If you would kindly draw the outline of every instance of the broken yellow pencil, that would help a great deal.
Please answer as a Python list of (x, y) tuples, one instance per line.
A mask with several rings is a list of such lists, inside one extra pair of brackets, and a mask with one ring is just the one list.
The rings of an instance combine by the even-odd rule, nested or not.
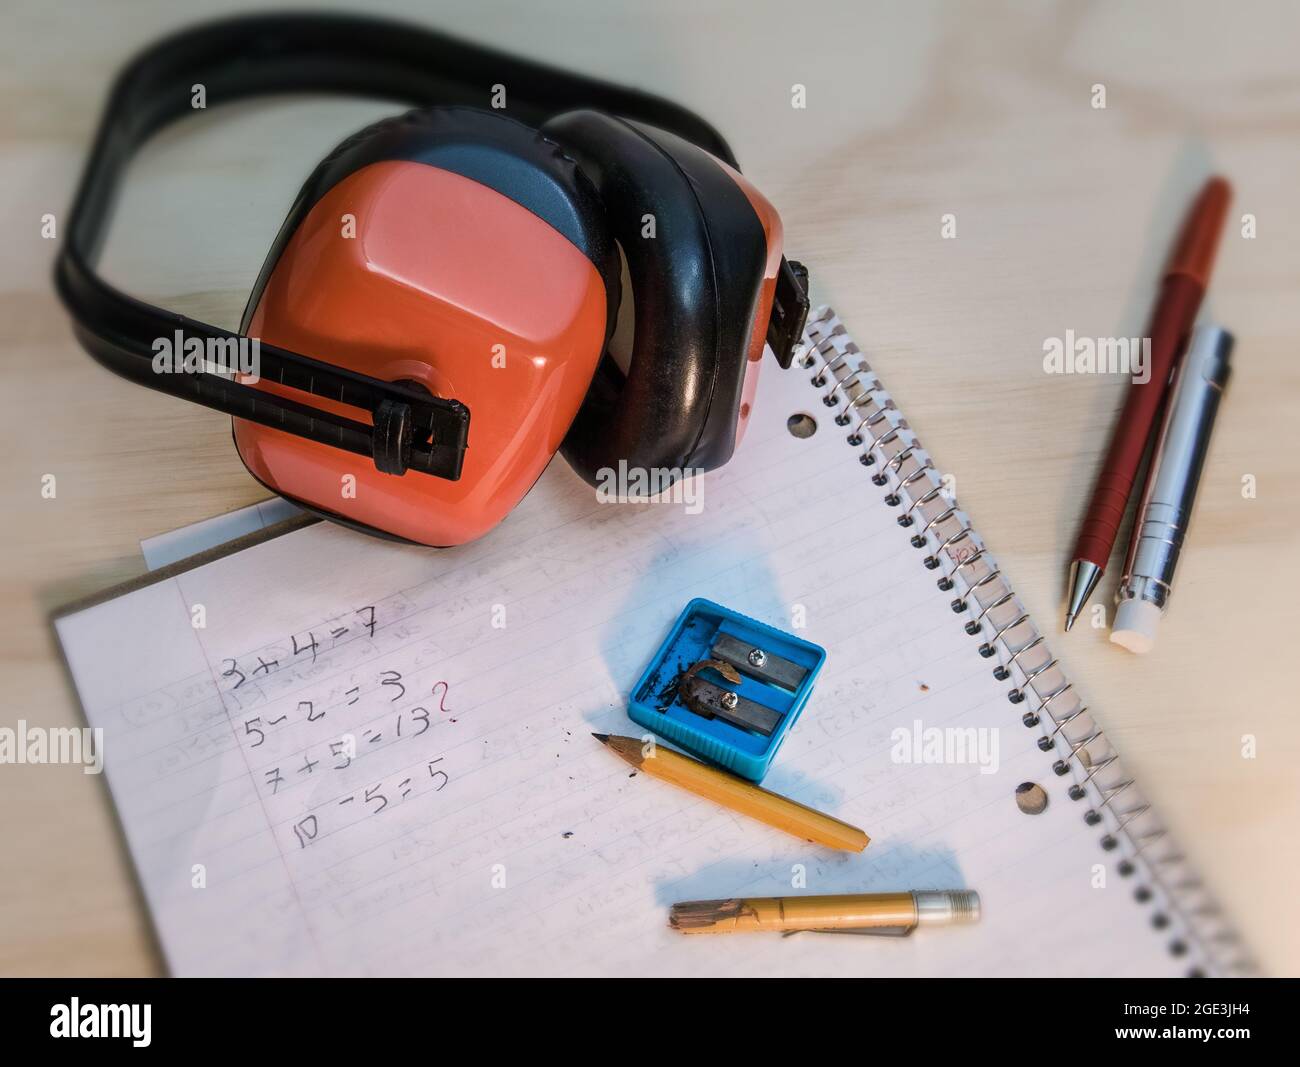
[(923, 890), (892, 893), (689, 901), (672, 904), (669, 926), (686, 934), (720, 934), (759, 931), (788, 933), (804, 931), (908, 934), (920, 926), (976, 923), (980, 917), (980, 901), (977, 893), (965, 890), (951, 891)]
[(592, 735), (630, 765), (656, 778), (676, 785), (697, 795), (801, 838), (832, 848), (860, 853), (871, 840), (862, 830), (783, 796), (765, 790), (749, 782), (656, 744), (648, 757), (643, 750), (643, 743), (636, 738), (603, 734)]

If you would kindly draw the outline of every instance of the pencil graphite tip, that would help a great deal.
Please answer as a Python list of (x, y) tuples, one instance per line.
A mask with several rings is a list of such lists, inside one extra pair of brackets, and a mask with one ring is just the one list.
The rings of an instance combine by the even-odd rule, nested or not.
[(592, 732), (592, 736), (603, 744), (607, 744), (610, 735), (606, 734)]
[(1102, 567), (1088, 560), (1077, 559), (1071, 563), (1068, 581), (1069, 590), (1067, 595), (1065, 630), (1069, 631), (1075, 620), (1082, 612), (1103, 574)]

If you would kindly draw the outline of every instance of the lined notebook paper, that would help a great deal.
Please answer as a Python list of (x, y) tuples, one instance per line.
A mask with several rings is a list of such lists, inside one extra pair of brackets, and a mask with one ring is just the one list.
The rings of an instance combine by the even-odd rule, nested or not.
[[(803, 359), (785, 373), (769, 360), (747, 438), (731, 465), (702, 479), (700, 505), (603, 503), (558, 460), (502, 527), (478, 543), (445, 551), (398, 546), (318, 523), (56, 620), (89, 725), (103, 728), (107, 779), (169, 966), (178, 975), (598, 975), (1171, 974), (1233, 970), (1240, 950), (1143, 802), (1106, 745), (1086, 712), (1041, 640), (995, 678), (992, 670), (1035, 639), (1000, 573), (880, 383), (831, 312), (811, 323)], [(624, 714), (626, 695), (687, 600), (702, 595), (825, 646), (829, 658), (810, 702), (763, 784), (865, 829), (873, 842), (860, 856), (801, 842), (640, 774), (611, 756), (590, 733), (640, 733)], [(982, 922), (898, 939), (820, 934), (688, 939), (666, 928), (672, 901), (718, 897), (885, 891), (972, 887), (983, 897)], [(1016, 803), (1018, 785), (1044, 788), (1048, 807), (1032, 816)], [(789, 418), (806, 413), (817, 425), (810, 437), (793, 436)]]

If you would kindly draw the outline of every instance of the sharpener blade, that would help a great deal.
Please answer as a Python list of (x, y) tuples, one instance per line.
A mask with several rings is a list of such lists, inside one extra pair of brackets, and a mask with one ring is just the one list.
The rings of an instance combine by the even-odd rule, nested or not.
[[(717, 718), (736, 726), (768, 736), (773, 732), (781, 718), (780, 713), (698, 677), (692, 677), (683, 682), (682, 697), (689, 708), (696, 713)], [(727, 702), (731, 697), (735, 698), (734, 706), (728, 707)]]
[(786, 659), (731, 635), (720, 632), (716, 637), (712, 650), (712, 656), (729, 664), (751, 677), (768, 684), (772, 684), (793, 692), (799, 687), (807, 673), (806, 669)]

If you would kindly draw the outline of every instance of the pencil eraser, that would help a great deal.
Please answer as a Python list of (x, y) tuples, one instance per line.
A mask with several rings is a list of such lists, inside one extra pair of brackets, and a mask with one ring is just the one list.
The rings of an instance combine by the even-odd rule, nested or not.
[(1156, 605), (1141, 599), (1122, 600), (1117, 609), (1110, 639), (1114, 643), (1136, 654), (1145, 654), (1153, 648), (1162, 612)]

